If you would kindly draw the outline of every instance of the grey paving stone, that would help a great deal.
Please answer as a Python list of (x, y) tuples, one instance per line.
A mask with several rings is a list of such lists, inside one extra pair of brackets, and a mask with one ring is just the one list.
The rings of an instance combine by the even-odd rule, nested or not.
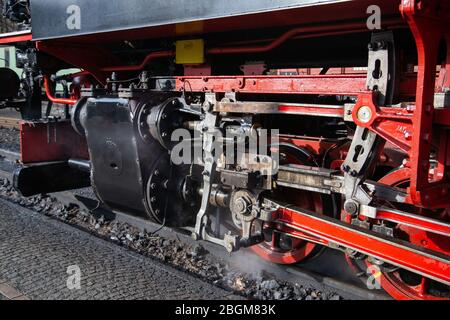
[[(82, 231), (15, 205), (0, 199), (0, 278), (31, 299), (47, 300), (58, 299), (76, 299), (80, 300), (107, 299), (234, 299), (240, 298), (230, 293), (191, 275), (134, 253), (124, 248), (95, 237)], [(81, 289), (70, 290), (67, 286), (67, 280), (71, 274), (67, 274), (69, 266), (79, 266), (81, 273)]]

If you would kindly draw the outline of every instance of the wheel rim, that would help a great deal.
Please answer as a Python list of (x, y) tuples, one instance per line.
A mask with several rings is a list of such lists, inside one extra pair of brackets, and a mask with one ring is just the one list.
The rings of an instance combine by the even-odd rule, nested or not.
[[(398, 300), (450, 300), (450, 295), (449, 288), (432, 280), (402, 269), (388, 272), (382, 270), (380, 276), (376, 278), (383, 289), (394, 298)], [(446, 244), (445, 237), (402, 225), (397, 225), (395, 232), (401, 238), (407, 237), (410, 242), (416, 245), (439, 251), (446, 254), (450, 254), (450, 244)], [(405, 186), (410, 181), (410, 169), (403, 168), (392, 172), (380, 180), (380, 183), (396, 187)], [(370, 268), (374, 265), (366, 258), (366, 265)]]
[[(264, 259), (273, 263), (282, 264), (295, 264), (317, 255), (322, 247), (316, 244), (303, 240), (290, 237), (286, 237), (275, 231), (272, 234), (271, 241), (267, 241), (252, 247), (252, 250)], [(307, 192), (303, 192), (301, 197), (297, 197), (296, 206), (312, 211), (318, 212), (322, 212), (321, 197)], [(292, 249), (289, 250), (280, 248), (280, 242), (286, 242), (288, 240)]]

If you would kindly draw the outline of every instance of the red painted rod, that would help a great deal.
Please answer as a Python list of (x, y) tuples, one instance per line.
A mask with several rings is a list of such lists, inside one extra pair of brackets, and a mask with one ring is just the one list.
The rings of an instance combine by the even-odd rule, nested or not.
[(450, 261), (448, 257), (430, 250), (423, 250), (412, 245), (385, 239), (373, 233), (356, 230), (353, 226), (348, 226), (341, 222), (323, 218), (305, 210), (294, 208), (289, 208), (281, 206), (278, 210), (279, 216), (277, 222), (281, 222), (286, 226), (319, 238), (357, 251), (409, 270), (423, 275), (446, 284), (450, 284)]
[(48, 76), (44, 76), (44, 86), (47, 97), (49, 100), (56, 104), (71, 105), (75, 105), (77, 101), (76, 99), (58, 98), (54, 97), (52, 94), (50, 87), (50, 81)]
[[(247, 46), (235, 47), (213, 48), (207, 51), (210, 54), (229, 54), (252, 53), (262, 53), (270, 51), (278, 47), (291, 38), (302, 33), (313, 32), (321, 32), (330, 30), (330, 26), (315, 26), (311, 27), (301, 27), (290, 30), (286, 32), (279, 37), (274, 40), (266, 45), (260, 46)], [(349, 29), (353, 30), (362, 27), (361, 23), (354, 23), (352, 24), (345, 25), (344, 29)]]

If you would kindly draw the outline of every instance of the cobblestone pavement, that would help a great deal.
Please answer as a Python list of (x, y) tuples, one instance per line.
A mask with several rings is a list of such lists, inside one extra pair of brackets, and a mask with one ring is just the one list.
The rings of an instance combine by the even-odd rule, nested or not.
[[(224, 290), (205, 282), (198, 278), (139, 255), (74, 228), (41, 215), (32, 213), (20, 207), (0, 199), (0, 279), (30, 299), (193, 299), (235, 299), (239, 298)], [(67, 274), (69, 266), (79, 266), (81, 273), (81, 289), (69, 290), (66, 283), (72, 274)]]

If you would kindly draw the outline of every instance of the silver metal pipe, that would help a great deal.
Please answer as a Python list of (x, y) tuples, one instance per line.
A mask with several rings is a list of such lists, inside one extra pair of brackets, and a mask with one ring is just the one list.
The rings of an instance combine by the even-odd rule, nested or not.
[(91, 166), (90, 161), (86, 160), (78, 159), (69, 159), (68, 162), (69, 167), (85, 172), (90, 172), (91, 170)]

